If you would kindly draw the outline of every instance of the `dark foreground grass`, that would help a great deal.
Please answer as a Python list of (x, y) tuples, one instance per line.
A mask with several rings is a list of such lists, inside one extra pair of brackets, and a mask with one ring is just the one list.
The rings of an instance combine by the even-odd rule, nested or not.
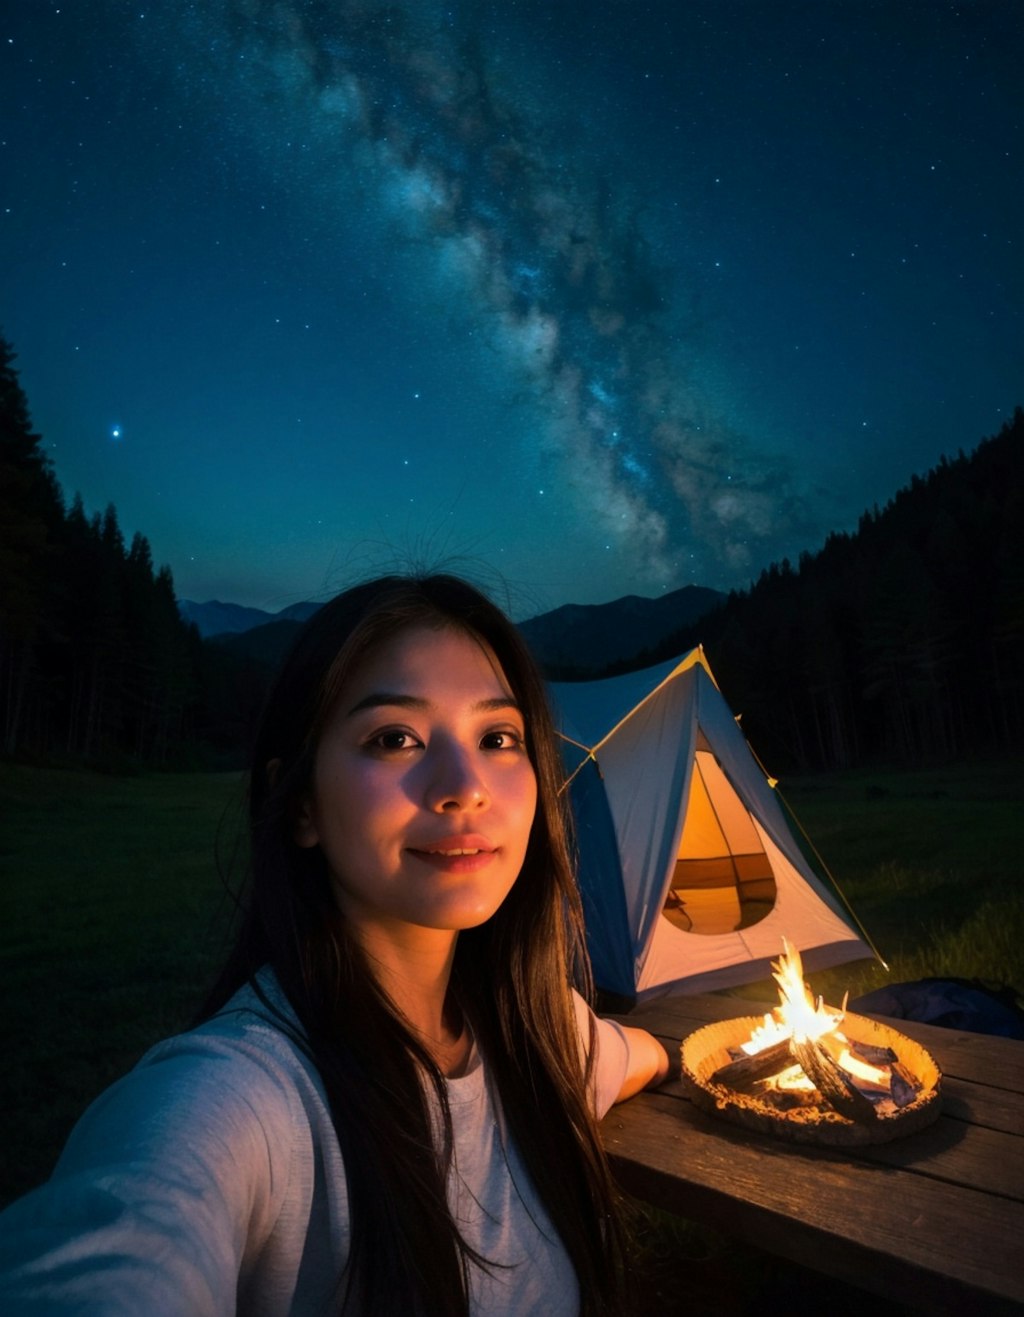
[[(70, 1128), (87, 1103), (155, 1042), (187, 1025), (223, 954), (230, 906), (214, 860), (216, 840), (230, 853), (242, 795), (238, 776), (205, 774), (117, 777), (0, 764), (0, 1049), (5, 1061), (0, 1082), (0, 1205), (46, 1178)], [(936, 974), (983, 978), (1024, 988), (1020, 947), (1024, 938), (1024, 906), (1018, 898), (1024, 763), (1004, 763), (904, 774), (863, 773), (782, 783), (783, 792), (892, 968), (889, 974), (868, 963), (810, 976), (813, 987), (835, 1001), (848, 986), (854, 996), (882, 983)], [(646, 1312), (744, 1314), (820, 1310), (840, 1314), (862, 1311), (861, 1294), (699, 1227), (638, 1206), (637, 1260)], [(736, 993), (772, 1000), (771, 982), (744, 986)], [(874, 1317), (901, 1311), (872, 1299)]]
[(0, 765), (0, 1053), (4, 1058), (0, 1095), (4, 1138), (0, 1145), (0, 1203), (46, 1177), (72, 1123), (92, 1097), (130, 1067), (153, 1042), (182, 1028), (196, 1008), (222, 951), (228, 904), (214, 864), (214, 843), (223, 818), (241, 796), (238, 775), (183, 775), (116, 777)]

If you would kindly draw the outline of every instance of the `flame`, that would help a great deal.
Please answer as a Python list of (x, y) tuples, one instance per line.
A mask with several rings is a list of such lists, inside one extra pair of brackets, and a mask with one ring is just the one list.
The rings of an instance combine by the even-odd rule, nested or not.
[(773, 976), (780, 989), (780, 1005), (764, 1016), (763, 1023), (754, 1029), (750, 1041), (742, 1046), (747, 1055), (752, 1055), (775, 1043), (794, 1037), (800, 1040), (816, 1040), (836, 1030), (845, 1016), (845, 1001), (842, 1009), (838, 1010), (824, 1006), (820, 997), (815, 1001), (804, 981), (802, 963), (799, 951), (783, 940), (783, 955), (772, 965)]
[(836, 1057), (838, 1064), (855, 1079), (862, 1081), (862, 1084), (871, 1084), (888, 1091), (891, 1085), (889, 1072), (873, 1065), (855, 1056), (848, 1047), (843, 1046)]
[[(819, 1040), (826, 1046), (836, 1061), (855, 1079), (888, 1091), (890, 1087), (890, 1076), (888, 1071), (865, 1062), (851, 1052), (847, 1040), (839, 1028), (846, 1014), (846, 997), (839, 1009), (824, 1005), (821, 996), (815, 1000), (804, 980), (802, 961), (798, 950), (783, 939), (783, 953), (778, 961), (772, 964), (773, 976), (779, 988), (781, 1002), (752, 1031), (750, 1039), (741, 1046), (746, 1055), (754, 1055), (771, 1045), (795, 1037), (800, 1041)], [(814, 1087), (797, 1065), (785, 1071), (774, 1079), (778, 1086), (793, 1089)]]

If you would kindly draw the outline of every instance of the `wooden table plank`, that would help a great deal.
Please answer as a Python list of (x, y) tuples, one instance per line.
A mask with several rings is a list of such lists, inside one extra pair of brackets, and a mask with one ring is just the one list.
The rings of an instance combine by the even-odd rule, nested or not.
[(849, 1150), (862, 1159), (960, 1185), (968, 1186), (1024, 1204), (1024, 1137), (983, 1128), (973, 1128), (966, 1132), (963, 1123), (941, 1116), (933, 1125), (905, 1139), (886, 1144)]
[(974, 1083), (944, 1074), (942, 1082), (942, 1109), (945, 1116), (982, 1127), (1024, 1136), (1024, 1092), (1016, 1092)]
[(798, 1263), (820, 1269), (869, 1290), (941, 1312), (954, 1312), (968, 1304), (972, 1313), (1024, 1302), (1024, 1277), (1020, 1240), (1024, 1239), (1024, 1204), (899, 1168), (851, 1158), (840, 1152), (781, 1143), (716, 1121), (679, 1098), (652, 1092), (614, 1109), (603, 1123), (604, 1142), (626, 1190), (680, 1215), (700, 1219)]
[[(844, 1158), (866, 1160), (957, 1184), (963, 1184), (1024, 1203), (1024, 1134), (973, 1126), (968, 1129), (963, 1122), (942, 1114), (934, 1124), (907, 1137), (884, 1144), (834, 1149)], [(659, 1094), (680, 1101), (679, 1120), (689, 1122), (691, 1111), (696, 1111), (679, 1081), (672, 1081), (658, 1089)], [(712, 1128), (726, 1122), (716, 1120)]]
[(910, 1021), (895, 1020), (880, 1016), (874, 1017), (923, 1043), (936, 1058), (944, 1074), (1018, 1093), (1024, 1090), (1024, 1041), (944, 1030)]

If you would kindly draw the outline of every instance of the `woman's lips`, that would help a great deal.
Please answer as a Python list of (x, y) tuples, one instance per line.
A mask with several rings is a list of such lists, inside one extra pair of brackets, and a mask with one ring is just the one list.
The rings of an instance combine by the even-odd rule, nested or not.
[(435, 868), (452, 873), (472, 872), (485, 867), (492, 862), (498, 850), (487, 838), (476, 834), (446, 837), (423, 845), (408, 848), (414, 856)]

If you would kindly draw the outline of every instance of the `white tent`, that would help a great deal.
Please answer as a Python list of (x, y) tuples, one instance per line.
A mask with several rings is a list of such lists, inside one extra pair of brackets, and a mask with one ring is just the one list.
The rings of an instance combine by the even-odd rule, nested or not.
[(580, 876), (589, 948), (598, 987), (634, 1001), (671, 991), (699, 992), (764, 978), (786, 941), (800, 949), (806, 969), (813, 970), (873, 955), (836, 898), (813, 872), (790, 830), (772, 785), (760, 768), (714, 680), (701, 648), (678, 659), (649, 669), (593, 682), (552, 684), (551, 691), (562, 738), (579, 848)]

